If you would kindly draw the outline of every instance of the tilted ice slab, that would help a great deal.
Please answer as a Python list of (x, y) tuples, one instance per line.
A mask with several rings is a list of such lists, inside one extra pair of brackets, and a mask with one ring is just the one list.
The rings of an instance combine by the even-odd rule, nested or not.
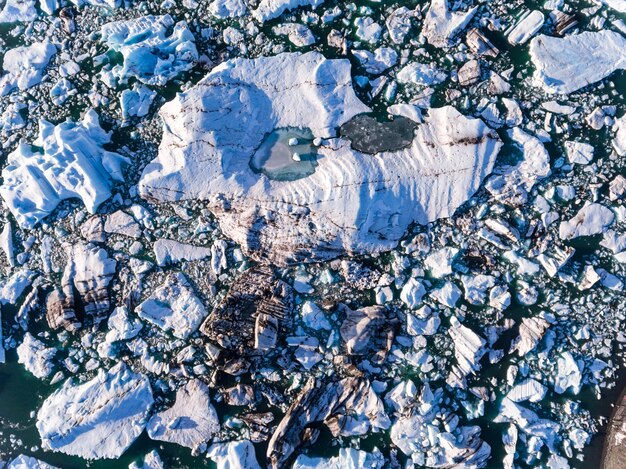
[(169, 15), (157, 16), (150, 15), (131, 20), (111, 22), (102, 26), (101, 31), (102, 41), (106, 43), (111, 50), (121, 53), (123, 57), (123, 65), (116, 65), (110, 70), (103, 72), (103, 80), (111, 86), (115, 86), (118, 80), (124, 81), (130, 77), (134, 77), (138, 80), (149, 85), (164, 85), (180, 73), (191, 69), (198, 57), (193, 35), (184, 21), (176, 23)]
[(262, 22), (276, 18), (280, 16), (285, 12), (299, 7), (308, 6), (315, 8), (324, 3), (324, 0), (261, 0), (256, 9), (252, 11), (252, 16), (259, 21)]
[(123, 181), (121, 166), (128, 161), (124, 156), (103, 149), (103, 145), (110, 142), (110, 135), (100, 127), (97, 113), (90, 109), (80, 122), (66, 122), (56, 125), (43, 120), (39, 120), (39, 136), (33, 143), (36, 148), (21, 142), (17, 149), (8, 155), (8, 164), (2, 171), (3, 183), (0, 187), (0, 194), (22, 228), (31, 228), (52, 212), (63, 199), (80, 198), (89, 212), (94, 213), (98, 206), (111, 196), (113, 180)]
[(431, 4), (425, 18), (422, 33), (428, 42), (432, 45), (439, 48), (444, 48), (451, 47), (456, 41), (456, 37), (461, 30), (463, 30), (475, 14), (478, 7), (471, 8), (467, 11), (450, 11), (447, 0), (431, 0)]
[(37, 416), (37, 428), (41, 436), (43, 448), (89, 459), (118, 458), (142, 432), (145, 427), (148, 413), (153, 403), (153, 394), (147, 377), (132, 372), (122, 362), (107, 371), (100, 369), (97, 376), (91, 380), (79, 385), (73, 385), (70, 380), (45, 400)]
[(328, 60), (316, 51), (304, 54), (290, 53), (255, 59), (235, 59), (222, 64), (197, 85), (163, 107), (164, 134), (157, 159), (146, 167), (139, 184), (142, 197), (167, 202), (194, 199), (206, 200), (224, 232), (253, 256), (284, 264), (298, 260), (316, 261), (348, 253), (377, 252), (393, 248), (411, 222), (426, 223), (450, 215), (477, 190), (484, 177), (491, 172), (501, 141), (481, 120), (465, 118), (451, 106), (432, 110), (422, 125), (417, 126), (415, 138), (409, 147), (398, 151), (367, 155), (351, 149), (349, 141), (334, 138), (318, 149), (317, 167), (313, 174), (294, 181), (275, 181), (252, 171), (248, 162), (266, 135), (278, 128), (293, 127), (310, 129), (314, 137), (333, 138), (337, 128), (354, 116), (370, 110), (354, 94), (348, 60)]
[(560, 38), (541, 35), (534, 38), (530, 44), (530, 51), (531, 59), (536, 69), (533, 80), (548, 93), (568, 94), (586, 86), (597, 82), (607, 77), (617, 70), (626, 68), (626, 39), (621, 34), (607, 30), (596, 32), (585, 32)]

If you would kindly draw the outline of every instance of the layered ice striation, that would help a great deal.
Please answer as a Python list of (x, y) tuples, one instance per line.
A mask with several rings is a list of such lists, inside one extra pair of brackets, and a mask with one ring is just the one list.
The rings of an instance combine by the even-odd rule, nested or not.
[(147, 85), (162, 86), (182, 72), (190, 70), (198, 59), (198, 55), (193, 35), (184, 21), (175, 23), (170, 15), (155, 16), (150, 15), (134, 19), (108, 23), (102, 26), (101, 31), (102, 41), (106, 43), (110, 50), (122, 55), (123, 64), (117, 64), (102, 72), (105, 83), (114, 86), (132, 77)]
[(97, 376), (91, 380), (79, 385), (73, 385), (69, 379), (62, 387), (45, 400), (37, 416), (37, 428), (41, 437), (43, 448), (89, 459), (118, 458), (144, 430), (148, 413), (153, 403), (153, 395), (148, 379), (129, 370), (122, 362), (107, 371), (100, 369)]
[(536, 69), (534, 76), (534, 81), (548, 93), (569, 94), (605, 78), (618, 70), (626, 68), (626, 38), (620, 34), (609, 30), (604, 30), (597, 32), (585, 32), (560, 38), (541, 35), (533, 38), (530, 44), (530, 51), (531, 59)]
[[(317, 261), (348, 253), (379, 252), (393, 248), (412, 222), (425, 223), (450, 215), (477, 190), (484, 177), (490, 173), (501, 144), (497, 135), (480, 120), (467, 118), (451, 107), (432, 109), (423, 124), (416, 124), (415, 136), (407, 148), (368, 155), (353, 149), (350, 141), (334, 138), (338, 128), (356, 115), (371, 111), (354, 94), (348, 60), (327, 60), (316, 51), (304, 54), (290, 53), (255, 59), (234, 59), (220, 65), (198, 84), (163, 107), (164, 133), (158, 156), (144, 171), (139, 184), (140, 193), (144, 198), (173, 202), (190, 199), (206, 200), (224, 232), (253, 256), (283, 264), (301, 260)], [(250, 168), (250, 160), (269, 134), (280, 128), (309, 129), (315, 139), (325, 139), (317, 149), (316, 168), (312, 174), (293, 180), (274, 180)]]
[(122, 166), (128, 163), (128, 159), (116, 153), (105, 150), (103, 146), (110, 142), (110, 135), (100, 127), (97, 113), (90, 109), (79, 123), (69, 121), (56, 125), (44, 120), (39, 120), (39, 135), (32, 146), (22, 142), (8, 157), (8, 165), (2, 170), (3, 183), (0, 187), (0, 194), (22, 228), (32, 228), (55, 209), (62, 200), (73, 198), (80, 198), (89, 212), (94, 213), (100, 204), (110, 197), (114, 180), (123, 181)]

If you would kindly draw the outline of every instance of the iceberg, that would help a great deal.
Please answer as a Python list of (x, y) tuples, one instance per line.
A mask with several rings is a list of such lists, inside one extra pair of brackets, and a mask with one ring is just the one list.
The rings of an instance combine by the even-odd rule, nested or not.
[(80, 122), (69, 121), (56, 125), (43, 120), (39, 121), (39, 135), (32, 146), (21, 142), (16, 150), (8, 155), (8, 164), (2, 171), (3, 183), (0, 187), (0, 194), (21, 227), (30, 229), (51, 213), (62, 200), (73, 198), (80, 198), (89, 212), (94, 213), (100, 204), (111, 196), (114, 180), (123, 181), (122, 166), (130, 161), (121, 155), (103, 149), (103, 145), (110, 143), (110, 134), (104, 131), (99, 124), (98, 114), (93, 110), (89, 110)]
[(128, 369), (125, 364), (119, 363), (107, 371), (100, 369), (96, 377), (82, 384), (74, 385), (69, 379), (56, 391), (44, 401), (37, 415), (37, 428), (41, 437), (43, 448), (89, 459), (118, 458), (142, 432), (146, 423), (148, 413), (153, 403), (153, 394), (147, 377), (135, 373)]
[(277, 18), (287, 11), (306, 6), (311, 6), (312, 8), (316, 8), (325, 2), (323, 0), (261, 0), (255, 10), (252, 10), (252, 16), (258, 21), (262, 23), (269, 20)]
[(626, 38), (620, 34), (609, 30), (605, 30), (597, 32), (585, 32), (560, 38), (541, 35), (533, 38), (530, 44), (530, 51), (531, 59), (536, 68), (533, 80), (548, 93), (568, 94), (576, 91), (586, 86), (597, 82), (607, 77), (617, 70), (626, 68)]
[(133, 77), (145, 84), (150, 85), (162, 86), (182, 72), (190, 70), (198, 58), (198, 54), (193, 35), (184, 21), (176, 23), (169, 15), (157, 16), (150, 15), (131, 20), (111, 22), (102, 26), (101, 31), (102, 40), (112, 50), (123, 55), (123, 65), (115, 65), (108, 70), (103, 71), (103, 80), (112, 87)]
[(40, 83), (43, 78), (43, 72), (52, 57), (56, 54), (57, 50), (53, 44), (47, 41), (43, 41), (29, 46), (25, 46), (17, 47), (6, 52), (3, 59), (2, 69), (5, 73), (0, 79), (0, 96), (5, 95), (17, 87), (22, 92)]
[[(232, 59), (218, 66), (196, 86), (181, 94), (161, 109), (164, 131), (158, 157), (146, 167), (139, 183), (140, 194), (146, 199), (167, 202), (195, 199), (204, 200), (219, 222), (222, 231), (255, 258), (286, 264), (304, 260), (311, 262), (333, 258), (346, 253), (373, 253), (393, 249), (411, 222), (425, 223), (449, 216), (477, 190), (482, 180), (491, 171), (501, 143), (497, 135), (480, 120), (467, 118), (450, 106), (431, 110), (424, 123), (417, 126), (414, 139), (407, 148), (370, 155), (354, 150), (348, 140), (333, 138), (338, 128), (355, 116), (370, 111), (354, 94), (348, 60), (327, 60), (316, 51), (304, 54), (289, 53), (255, 59)], [(314, 173), (292, 180), (275, 180), (252, 169), (250, 161), (263, 139), (275, 129), (306, 128), (318, 139), (330, 139), (316, 149), (317, 155)]]

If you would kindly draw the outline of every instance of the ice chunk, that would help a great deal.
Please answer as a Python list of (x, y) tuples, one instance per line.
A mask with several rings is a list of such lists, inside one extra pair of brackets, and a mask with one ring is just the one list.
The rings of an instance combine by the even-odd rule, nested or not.
[(454, 316), (451, 321), (451, 326), (448, 332), (453, 341), (457, 363), (452, 370), (448, 382), (452, 387), (465, 387), (460, 384), (466, 376), (480, 368), (479, 361), (486, 352), (485, 346), (486, 342), (483, 338), (467, 327), (462, 325)]
[(124, 363), (119, 363), (107, 371), (100, 369), (96, 377), (82, 384), (76, 385), (67, 380), (60, 388), (44, 401), (37, 415), (37, 428), (41, 437), (43, 448), (89, 459), (118, 458), (144, 430), (148, 413), (153, 403), (152, 391), (148, 379), (129, 370)]
[(246, 3), (242, 0), (214, 0), (209, 4), (208, 11), (214, 16), (221, 19), (241, 17), (245, 15), (247, 11)]
[(27, 22), (31, 22), (37, 18), (37, 11), (35, 8), (35, 0), (7, 0), (0, 12), (0, 24), (4, 23)]
[(41, 82), (43, 78), (43, 71), (52, 57), (57, 51), (56, 47), (48, 41), (42, 41), (29, 46), (23, 46), (8, 50), (4, 56), (2, 69), (4, 73), (0, 79), (0, 95), (5, 95), (15, 88), (24, 91)]
[(626, 115), (625, 115), (615, 121), (614, 129), (616, 132), (615, 138), (614, 138), (612, 143), (613, 147), (618, 155), (622, 156), (626, 155)]
[(198, 246), (182, 243), (174, 240), (166, 239), (160, 239), (155, 242), (153, 246), (157, 263), (161, 267), (166, 265), (183, 261), (194, 261), (204, 259), (211, 256), (211, 249), (207, 247)]
[(507, 37), (510, 44), (515, 45), (520, 45), (525, 43), (529, 40), (540, 30), (544, 23), (545, 19), (543, 14), (540, 10), (535, 10), (530, 12), (521, 19), (508, 34)]
[(586, 143), (573, 141), (565, 141), (565, 148), (568, 158), (571, 163), (585, 165), (591, 162), (593, 158), (594, 154), (594, 147), (591, 145)]
[(19, 455), (8, 463), (5, 469), (57, 469), (57, 467), (48, 464), (44, 462), (33, 457), (28, 456), (24, 455)]
[(191, 69), (198, 57), (193, 35), (184, 21), (176, 23), (169, 15), (157, 16), (150, 15), (135, 19), (108, 23), (102, 26), (101, 31), (102, 40), (110, 49), (123, 55), (123, 64), (115, 65), (109, 70), (103, 72), (103, 79), (111, 86), (115, 86), (118, 81), (124, 83), (128, 78), (133, 77), (145, 84), (162, 86), (181, 73)]
[(401, 69), (398, 73), (397, 78), (399, 83), (409, 83), (422, 86), (428, 86), (441, 83), (446, 80), (447, 76), (446, 72), (440, 70), (429, 64), (425, 64), (417, 62), (412, 62)]
[(452, 266), (456, 257), (459, 253), (459, 249), (451, 247), (445, 247), (430, 254), (424, 262), (424, 264), (434, 278), (442, 278), (452, 273), (453, 271)]
[(569, 94), (586, 86), (597, 82), (607, 77), (617, 70), (626, 68), (626, 39), (621, 34), (608, 30), (604, 30), (597, 32), (585, 32), (569, 35), (562, 38), (541, 35), (533, 38), (530, 44), (530, 51), (531, 59), (536, 68), (534, 79), (536, 83), (549, 93)]
[(528, 378), (517, 384), (507, 393), (507, 397), (514, 402), (521, 402), (527, 400), (531, 402), (540, 402), (544, 397), (547, 391), (546, 387), (534, 379)]
[(51, 361), (58, 351), (54, 348), (46, 347), (44, 343), (40, 341), (27, 332), (24, 336), (23, 341), (17, 348), (18, 362), (24, 365), (24, 367), (36, 377), (42, 379), (47, 377), (52, 373), (54, 366)]
[(371, 453), (351, 448), (340, 448), (338, 456), (327, 458), (318, 457), (314, 458), (303, 455), (298, 456), (291, 469), (361, 469), (365, 468), (370, 469), (382, 469), (385, 465), (385, 457), (376, 449)]
[(421, 303), (421, 301), (426, 292), (423, 283), (419, 280), (415, 278), (410, 278), (401, 290), (400, 297), (403, 303), (405, 303), (408, 307), (412, 309), (416, 309)]
[(177, 390), (175, 404), (171, 407), (154, 415), (149, 421), (146, 428), (148, 434), (152, 439), (174, 443), (190, 448), (197, 452), (204, 452), (207, 444), (219, 430), (220, 426), (217, 414), (210, 400), (208, 386), (198, 379), (193, 379)]
[(255, 10), (252, 10), (252, 16), (258, 21), (262, 23), (280, 16), (286, 11), (305, 6), (310, 6), (314, 9), (324, 3), (324, 0), (261, 0)]
[(196, 331), (207, 314), (205, 307), (195, 294), (190, 284), (181, 272), (169, 275), (164, 284), (155, 290), (150, 297), (140, 304), (137, 308), (137, 314), (144, 319), (166, 331), (171, 330), (173, 335), (184, 340), (191, 334)]
[(530, 318), (523, 318), (519, 328), (519, 336), (512, 344), (511, 349), (511, 353), (518, 351), (519, 356), (523, 356), (535, 348), (536, 345), (540, 342), (550, 325), (545, 319), (538, 317), (534, 317)]
[(396, 9), (386, 18), (386, 26), (392, 41), (396, 44), (403, 44), (411, 28), (411, 18), (420, 17), (419, 10), (411, 10), (404, 6), (401, 7)]
[(373, 53), (367, 50), (354, 50), (353, 53), (367, 72), (376, 75), (380, 74), (397, 63), (398, 59), (398, 55), (396, 51), (389, 47), (382, 47), (376, 49)]
[(8, 155), (8, 164), (2, 171), (4, 182), (0, 188), (0, 192), (10, 210), (22, 228), (31, 228), (52, 212), (62, 200), (76, 197), (81, 199), (89, 212), (94, 213), (100, 204), (110, 197), (114, 180), (123, 181), (121, 166), (129, 162), (126, 157), (103, 149), (103, 145), (110, 143), (110, 135), (100, 127), (97, 113), (93, 110), (89, 110), (80, 122), (66, 122), (56, 125), (40, 119), (38, 139), (34, 141), (35, 150), (29, 145), (21, 143), (16, 150)]
[(136, 83), (133, 86), (132, 90), (127, 89), (122, 91), (120, 99), (122, 116), (123, 120), (125, 121), (132, 117), (143, 117), (147, 114), (154, 99), (157, 93), (146, 86)]
[(310, 29), (305, 25), (297, 23), (283, 23), (273, 28), (272, 31), (277, 35), (287, 35), (291, 43), (298, 47), (312, 46), (316, 42), (316, 38)]
[(477, 11), (477, 7), (472, 8), (465, 12), (449, 11), (448, 0), (431, 0), (431, 4), (425, 18), (422, 33), (428, 42), (432, 45), (439, 48), (447, 48), (453, 46), (457, 35), (469, 22)]
[(245, 468), (246, 469), (261, 469), (257, 461), (254, 447), (250, 441), (244, 440), (242, 441), (233, 441), (226, 443), (215, 443), (207, 450), (207, 457), (216, 463), (216, 467), (227, 469)]
[(486, 187), (497, 199), (514, 206), (523, 204), (527, 201), (529, 192), (538, 180), (542, 179), (550, 174), (550, 158), (549, 154), (540, 140), (516, 127), (508, 132), (509, 136), (521, 150), (523, 154), (522, 159), (519, 163), (513, 166), (505, 166), (496, 170), (497, 174), (488, 179)]
[(559, 238), (567, 240), (583, 236), (590, 236), (603, 233), (613, 222), (614, 218), (613, 212), (608, 208), (598, 203), (590, 203), (582, 208), (571, 220), (561, 222), (559, 226)]
[(579, 394), (582, 383), (582, 370), (578, 361), (574, 359), (570, 352), (564, 352), (557, 360), (557, 366), (556, 375), (554, 378), (554, 389), (556, 393), (561, 394), (571, 388), (573, 394)]

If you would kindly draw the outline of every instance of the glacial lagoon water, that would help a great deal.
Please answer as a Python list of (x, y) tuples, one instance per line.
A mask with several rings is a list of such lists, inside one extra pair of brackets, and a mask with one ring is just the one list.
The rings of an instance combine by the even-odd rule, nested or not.
[(280, 181), (291, 181), (307, 177), (315, 172), (317, 154), (313, 145), (313, 134), (309, 129), (285, 128), (275, 130), (266, 136), (251, 158), (250, 165), (254, 172), (265, 174), (269, 179)]

